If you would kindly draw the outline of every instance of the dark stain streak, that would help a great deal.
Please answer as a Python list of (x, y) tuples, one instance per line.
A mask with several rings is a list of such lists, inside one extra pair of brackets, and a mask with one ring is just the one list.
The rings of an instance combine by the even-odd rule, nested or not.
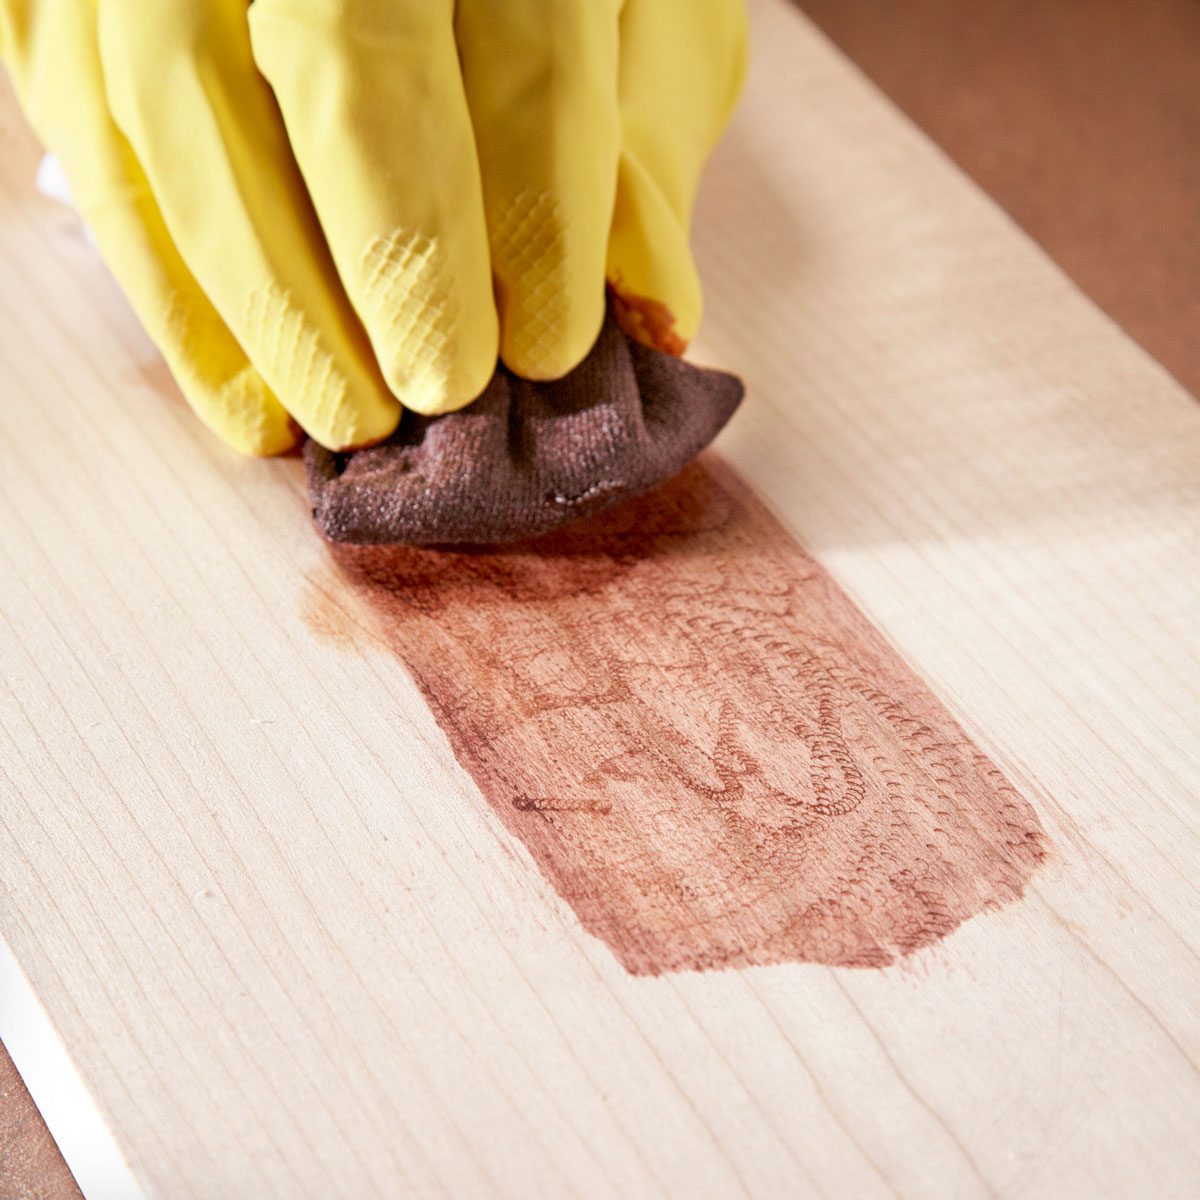
[(520, 796), (512, 800), (513, 809), (523, 812), (575, 812), (604, 815), (609, 814), (613, 809), (610, 801), (599, 799), (585, 799), (568, 800)]

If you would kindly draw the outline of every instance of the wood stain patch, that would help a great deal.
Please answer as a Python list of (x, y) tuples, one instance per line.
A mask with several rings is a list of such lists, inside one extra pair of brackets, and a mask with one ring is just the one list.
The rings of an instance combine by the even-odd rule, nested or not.
[(619, 325), (626, 334), (645, 345), (680, 358), (687, 350), (687, 342), (677, 330), (675, 314), (662, 302), (631, 292), (620, 277), (608, 282), (607, 292)]
[(1017, 899), (1045, 853), (1046, 839), (1035, 813), (823, 570), (728, 469), (710, 456), (649, 496), (626, 502), (592, 523), (496, 553), (330, 546), (341, 580), (373, 608), (383, 636), (416, 680), (457, 755), (508, 830), (522, 841), (552, 885), (630, 972), (645, 974), (797, 961), (875, 968), (940, 940), (973, 915)]

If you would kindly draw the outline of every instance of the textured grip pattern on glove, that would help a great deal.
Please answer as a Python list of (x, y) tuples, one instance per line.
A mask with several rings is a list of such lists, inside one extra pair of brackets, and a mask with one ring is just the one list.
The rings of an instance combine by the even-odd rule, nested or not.
[(449, 396), (472, 399), (457, 372), (458, 303), (444, 252), (436, 239), (414, 230), (395, 230), (389, 236), (373, 238), (364, 249), (360, 260), (364, 276), (362, 294), (368, 304), (377, 341), (389, 351), (381, 364), (389, 385), (415, 412), (442, 412)]
[(567, 217), (555, 196), (548, 191), (525, 190), (516, 195), (494, 220), (491, 248), (500, 304), (506, 333), (505, 357), (521, 364), (522, 373), (532, 379), (554, 378), (562, 373), (562, 329), (568, 314), (568, 278), (566, 270)]
[[(275, 284), (267, 284), (246, 294), (242, 316), (242, 328), (257, 350), (260, 370), (273, 381), (279, 394), (307, 396), (310, 420), (321, 425), (332, 424), (335, 412), (346, 410), (347, 380), (316, 329), (288, 291)], [(351, 445), (360, 439), (359, 432), (350, 420), (344, 427), (346, 439)]]

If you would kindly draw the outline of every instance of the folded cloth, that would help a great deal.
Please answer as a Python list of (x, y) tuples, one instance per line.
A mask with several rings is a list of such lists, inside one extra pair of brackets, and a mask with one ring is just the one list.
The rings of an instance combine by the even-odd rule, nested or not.
[(523, 381), (501, 365), (483, 394), (464, 410), (428, 418), (407, 410), (395, 434), (377, 446), (350, 453), (330, 452), (311, 439), (304, 450), (314, 520), (328, 540), (364, 544), (493, 544), (532, 537), (605, 508), (621, 498), (644, 492), (676, 474), (714, 438), (738, 406), (744, 391), (737, 377), (689, 364), (626, 338), (610, 313), (591, 353), (574, 371), (554, 382)]

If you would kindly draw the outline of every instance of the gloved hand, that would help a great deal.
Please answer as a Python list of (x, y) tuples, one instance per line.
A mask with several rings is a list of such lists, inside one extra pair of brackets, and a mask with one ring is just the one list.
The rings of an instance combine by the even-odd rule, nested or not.
[(81, 214), (193, 406), (220, 435), (247, 452), (278, 453), (294, 443), (298, 425), (328, 449), (345, 449), (379, 441), (395, 428), (402, 404), (425, 415), (458, 409), (483, 391), (500, 356), (517, 375), (558, 378), (583, 358), (601, 328), (607, 277), (619, 312), (636, 335), (679, 353), (699, 322), (700, 292), (687, 244), (689, 216), (700, 167), (731, 109), (740, 81), (745, 43), (740, 0), (256, 0), (0, 0), (0, 50), (37, 132), (63, 163)]

